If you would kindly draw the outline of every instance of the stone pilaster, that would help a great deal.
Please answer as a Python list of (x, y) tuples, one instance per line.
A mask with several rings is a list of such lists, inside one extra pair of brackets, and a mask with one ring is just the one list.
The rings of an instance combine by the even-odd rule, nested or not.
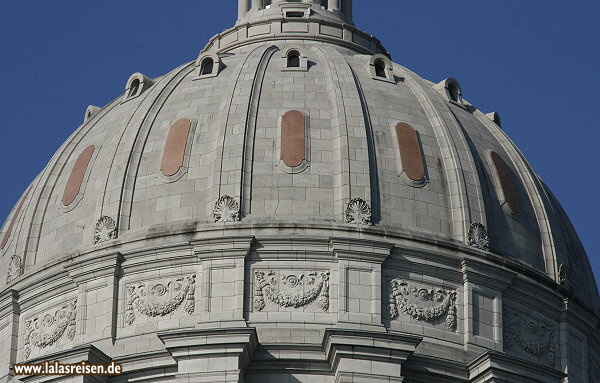
[(231, 322), (239, 322), (238, 326), (245, 325), (244, 310), (245, 262), (250, 252), (254, 237), (232, 237), (228, 238), (216, 238), (191, 242), (194, 253), (201, 263), (203, 284), (202, 295), (199, 305), (203, 326), (214, 327), (216, 323)]
[(119, 271), (123, 256), (119, 253), (111, 253), (100, 256), (93, 256), (85, 257), (65, 266), (70, 278), (78, 284), (78, 311), (77, 316), (79, 324), (78, 332), (81, 337), (81, 343), (87, 343), (102, 340), (114, 341), (116, 334), (116, 322), (118, 295), (118, 281)]
[(244, 381), (244, 371), (253, 358), (258, 344), (256, 330), (252, 328), (230, 328), (226, 329), (218, 329), (178, 331), (157, 334), (166, 348), (177, 362), (178, 366), (176, 377), (177, 381), (192, 381), (200, 383), (236, 383)]
[(363, 331), (329, 329), (325, 331), (324, 347), (327, 358), (332, 367), (335, 383), (364, 383), (380, 381), (399, 383), (403, 381), (402, 372), (402, 365), (415, 351), (422, 338), (417, 336)]
[(381, 300), (382, 296), (382, 276), (381, 271), (383, 263), (390, 255), (393, 244), (382, 242), (352, 239), (332, 238), (330, 246), (338, 263), (339, 282), (338, 295), (339, 308), (338, 323), (342, 323), (340, 327), (359, 323), (377, 326), (382, 326)]
[(0, 297), (0, 382), (5, 383), (11, 378), (13, 373), (8, 366), (16, 362), (18, 341), (19, 319), (18, 293), (14, 290), (6, 290)]

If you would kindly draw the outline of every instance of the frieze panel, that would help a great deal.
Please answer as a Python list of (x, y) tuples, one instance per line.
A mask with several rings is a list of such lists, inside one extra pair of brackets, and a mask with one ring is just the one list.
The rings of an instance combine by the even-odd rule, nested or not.
[(163, 317), (172, 314), (181, 307), (186, 314), (193, 315), (195, 308), (195, 282), (196, 274), (191, 275), (155, 280), (147, 282), (139, 282), (127, 284), (125, 288), (127, 293), (126, 298), (125, 324), (132, 327), (139, 314), (148, 318)]
[(64, 304), (59, 308), (48, 311), (28, 319), (25, 322), (24, 353), (24, 359), (28, 359), (34, 349), (40, 350), (54, 345), (61, 339), (66, 337), (69, 340), (73, 340), (75, 336), (76, 326), (77, 304), (77, 300), (75, 299)]
[(260, 312), (265, 311), (277, 311), (281, 308), (288, 309), (305, 309), (316, 308), (317, 311), (326, 312), (329, 310), (329, 271), (270, 271), (258, 270), (253, 274), (255, 275), (254, 296), (254, 311)]
[(434, 326), (443, 325), (448, 331), (456, 331), (457, 327), (457, 315), (456, 302), (457, 292), (454, 290), (448, 290), (437, 287), (428, 286), (400, 279), (391, 279), (389, 282), (389, 317), (391, 320), (407, 318), (420, 322), (426, 322)]
[(542, 321), (534, 318), (518, 310), (506, 306), (503, 311), (504, 331), (504, 343), (505, 351), (511, 351), (528, 357), (550, 367), (555, 367), (555, 355), (557, 332), (556, 327)]

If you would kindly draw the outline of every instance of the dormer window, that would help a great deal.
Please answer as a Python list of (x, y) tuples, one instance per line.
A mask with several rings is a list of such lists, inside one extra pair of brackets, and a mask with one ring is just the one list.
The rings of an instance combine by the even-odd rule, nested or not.
[(194, 80), (204, 79), (205, 78), (216, 77), (224, 67), (219, 56), (215, 54), (209, 53), (203, 53), (196, 61), (196, 76)]
[(287, 60), (287, 64), (288, 68), (299, 68), (300, 66), (300, 55), (298, 51), (293, 50), (289, 52)]
[(86, 110), (84, 118), (84, 123), (88, 121), (96, 114), (100, 111), (100, 108), (92, 105), (90, 105)]
[(395, 78), (393, 72), (393, 65), (390, 59), (384, 55), (378, 54), (371, 57), (370, 61), (367, 68), (373, 79), (386, 82), (395, 83)]
[(140, 73), (134, 73), (128, 80), (126, 85), (124, 98), (122, 102), (125, 102), (132, 99), (136, 98), (142, 94), (154, 84), (154, 81)]
[(448, 78), (433, 86), (434, 90), (435, 89), (441, 94), (450, 102), (463, 108), (465, 108), (463, 101), (462, 94), (462, 90), (460, 85), (457, 80), (452, 78)]
[(213, 71), (214, 64), (214, 60), (212, 58), (208, 57), (202, 61), (200, 73), (201, 76), (211, 74)]
[(460, 98), (460, 92), (458, 86), (455, 84), (453, 83), (448, 86), (448, 92), (450, 97), (452, 101), (457, 102), (459, 102)]
[(375, 72), (377, 77), (379, 77), (386, 78), (385, 63), (381, 60), (376, 60), (375, 63)]
[(129, 93), (128, 98), (134, 97), (137, 95), (138, 95), (140, 84), (140, 83), (139, 79), (135, 79), (131, 84)]
[(295, 46), (283, 51), (285, 52), (282, 56), (282, 71), (308, 71), (308, 62), (307, 57), (303, 49), (297, 46)]

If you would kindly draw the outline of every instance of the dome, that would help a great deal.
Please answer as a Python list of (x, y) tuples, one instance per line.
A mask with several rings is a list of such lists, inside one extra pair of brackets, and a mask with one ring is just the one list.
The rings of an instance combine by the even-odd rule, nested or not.
[(560, 381), (574, 370), (588, 371), (600, 359), (598, 331), (600, 304), (597, 288), (585, 250), (562, 207), (503, 129), (499, 115), (478, 110), (464, 98), (460, 83), (452, 77), (435, 84), (394, 62), (380, 41), (356, 28), (352, 21), (352, 1), (241, 1), (236, 25), (212, 38), (197, 58), (156, 79), (137, 72), (126, 81), (124, 94), (102, 108), (89, 106), (82, 125), (68, 139), (24, 193), (1, 229), (0, 289), (6, 317), (15, 317), (0, 330), (1, 365), (38, 360), (116, 360), (139, 381), (197, 378), (201, 381), (294, 381), (305, 382), (362, 381), (375, 377), (416, 382), (430, 375), (456, 382), (487, 382), (505, 373), (509, 381)]

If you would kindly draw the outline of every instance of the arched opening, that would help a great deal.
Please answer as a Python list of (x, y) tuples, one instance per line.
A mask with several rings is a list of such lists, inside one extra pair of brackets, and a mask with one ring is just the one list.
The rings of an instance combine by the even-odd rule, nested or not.
[(449, 95), (452, 101), (456, 102), (460, 102), (460, 91), (458, 85), (457, 85), (454, 83), (450, 83), (447, 88), (449, 93)]
[(376, 60), (374, 64), (375, 68), (375, 73), (377, 77), (386, 78), (387, 78), (386, 74), (385, 63), (382, 61), (384, 60)]
[(212, 73), (213, 71), (214, 64), (214, 60), (210, 57), (203, 60), (201, 66), (200, 75), (207, 75)]
[(131, 84), (130, 87), (130, 89), (128, 97), (133, 97), (137, 95), (139, 91), (140, 85), (140, 80), (138, 79), (134, 79)]
[(293, 50), (288, 53), (287, 62), (287, 66), (290, 68), (299, 68), (300, 66), (300, 55), (298, 51)]

